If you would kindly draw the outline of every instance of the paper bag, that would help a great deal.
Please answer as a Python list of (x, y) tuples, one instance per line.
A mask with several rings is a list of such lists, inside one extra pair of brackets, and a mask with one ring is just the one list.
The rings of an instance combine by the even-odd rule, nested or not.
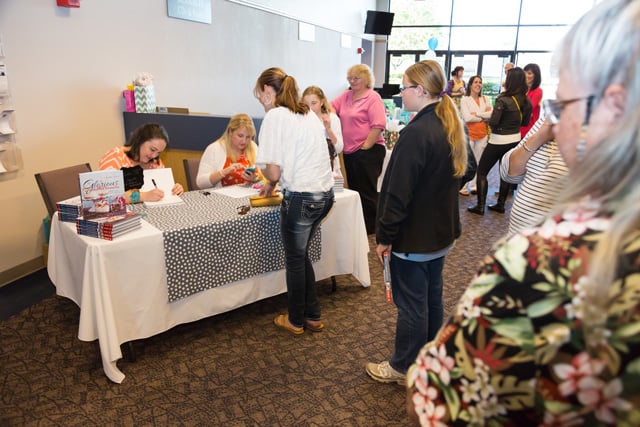
[(135, 108), (137, 113), (156, 113), (156, 105), (154, 87), (152, 86), (135, 86), (134, 88)]

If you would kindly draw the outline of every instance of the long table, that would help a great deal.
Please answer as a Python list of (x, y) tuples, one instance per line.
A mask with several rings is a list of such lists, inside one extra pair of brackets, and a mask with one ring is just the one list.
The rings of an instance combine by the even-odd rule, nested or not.
[[(170, 329), (175, 326), (229, 311), (256, 301), (286, 292), (285, 270), (268, 272), (205, 290), (173, 302), (168, 302), (166, 266), (163, 232), (146, 221), (142, 221), (142, 228), (110, 241), (78, 235), (73, 224), (59, 221), (56, 214), (52, 220), (48, 259), (48, 272), (58, 295), (71, 299), (80, 307), (78, 339), (91, 342), (98, 338), (104, 372), (114, 382), (121, 383), (126, 377), (115, 364), (122, 356), (120, 344), (133, 340), (147, 338)], [(369, 249), (359, 196), (355, 192), (346, 189), (336, 193), (336, 204), (321, 226), (321, 259), (313, 265), (317, 281), (336, 275), (351, 274), (364, 286), (370, 286), (370, 275), (367, 256)], [(248, 220), (236, 213), (230, 220)]]

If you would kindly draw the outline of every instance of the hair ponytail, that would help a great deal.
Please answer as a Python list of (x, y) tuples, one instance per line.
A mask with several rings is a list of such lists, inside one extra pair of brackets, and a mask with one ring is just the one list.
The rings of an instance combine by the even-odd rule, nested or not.
[(293, 77), (285, 74), (282, 79), (280, 91), (276, 95), (276, 106), (283, 106), (287, 108), (291, 111), (298, 114), (305, 114), (309, 112), (309, 107), (305, 104), (304, 104), (300, 98), (296, 81)]
[[(463, 124), (456, 106), (451, 98), (447, 95), (444, 95), (436, 106), (435, 111), (436, 115), (442, 122), (443, 126), (447, 133), (447, 141), (451, 149), (451, 159), (454, 172), (454, 177), (459, 178), (465, 175), (467, 163), (467, 144)], [(443, 70), (438, 62), (431, 60), (425, 60), (412, 65), (404, 72), (411, 84), (416, 84), (422, 86), (427, 93), (432, 97), (437, 99), (443, 91), (445, 86), (445, 79)]]
[(435, 112), (442, 122), (447, 132), (447, 140), (451, 148), (452, 163), (455, 177), (459, 178), (465, 175), (467, 164), (467, 148), (463, 125), (457, 108), (452, 99), (448, 96), (444, 96), (435, 108)]

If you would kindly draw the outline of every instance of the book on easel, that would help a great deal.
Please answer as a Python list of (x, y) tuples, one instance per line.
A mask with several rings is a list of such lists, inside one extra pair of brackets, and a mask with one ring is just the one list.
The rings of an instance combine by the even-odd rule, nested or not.
[(79, 177), (81, 204), (81, 215), (86, 219), (115, 216), (126, 214), (126, 203), (124, 185), (124, 178), (121, 170), (103, 170), (101, 171), (96, 171), (80, 173)]

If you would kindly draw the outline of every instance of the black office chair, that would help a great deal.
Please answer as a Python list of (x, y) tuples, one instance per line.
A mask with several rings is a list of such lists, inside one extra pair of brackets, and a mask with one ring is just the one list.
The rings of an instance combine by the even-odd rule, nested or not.
[(186, 177), (187, 183), (188, 191), (198, 190), (199, 188), (197, 184), (197, 175), (199, 166), (200, 158), (189, 158), (187, 159), (183, 159), (183, 165)]
[(78, 175), (84, 172), (89, 172), (92, 170), (89, 163), (85, 163), (58, 169), (34, 174), (42, 196), (50, 216), (56, 211), (56, 203), (69, 198), (80, 195), (80, 189)]

